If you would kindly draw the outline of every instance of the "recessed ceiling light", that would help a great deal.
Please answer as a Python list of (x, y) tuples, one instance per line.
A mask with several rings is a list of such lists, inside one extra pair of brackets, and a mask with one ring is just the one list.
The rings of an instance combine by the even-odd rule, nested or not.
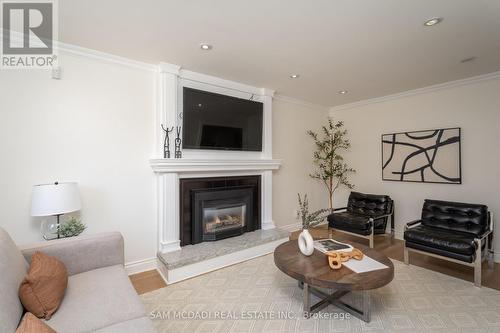
[(337, 93), (344, 95), (342, 94), (347, 94), (348, 91), (346, 90), (342, 90)]
[(435, 17), (430, 19), (426, 21), (425, 20), (424, 26), (430, 27), (435, 25), (443, 21), (443, 18), (441, 17)]
[(298, 78), (301, 76), (298, 74), (293, 74), (289, 76), (291, 77), (290, 78), (296, 79), (294, 78)]
[(207, 50), (207, 51), (212, 49), (212, 45), (204, 43), (202, 43), (201, 45), (200, 43), (200, 48), (203, 50)]
[(471, 56), (473, 57), (469, 57), (461, 60), (460, 62), (463, 63), (471, 62), (477, 59), (476, 58), (475, 56)]

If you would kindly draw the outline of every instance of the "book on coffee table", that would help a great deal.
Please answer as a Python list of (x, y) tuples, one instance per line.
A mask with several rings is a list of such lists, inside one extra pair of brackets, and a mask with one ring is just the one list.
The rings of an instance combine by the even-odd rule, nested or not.
[(351, 245), (344, 243), (331, 239), (322, 239), (318, 240), (314, 240), (314, 248), (323, 253), (325, 253), (331, 251), (343, 251), (348, 252), (352, 251), (353, 247)]

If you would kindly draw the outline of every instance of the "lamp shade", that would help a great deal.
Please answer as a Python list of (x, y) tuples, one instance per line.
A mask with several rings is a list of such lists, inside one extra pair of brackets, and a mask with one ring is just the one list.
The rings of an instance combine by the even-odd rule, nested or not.
[(32, 198), (31, 215), (34, 216), (45, 216), (58, 215), (77, 211), (81, 209), (81, 203), (77, 183), (72, 182), (64, 183), (57, 183), (36, 185), (33, 188)]

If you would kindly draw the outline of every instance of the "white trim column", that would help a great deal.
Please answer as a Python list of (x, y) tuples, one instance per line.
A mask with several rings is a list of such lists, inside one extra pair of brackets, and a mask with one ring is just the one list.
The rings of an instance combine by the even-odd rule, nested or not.
[[(166, 252), (180, 250), (179, 211), (178, 175), (175, 173), (156, 173), (157, 193), (157, 211), (158, 233), (158, 241), (160, 252)], [(155, 153), (157, 158), (163, 159), (164, 149), (164, 132), (161, 127), (162, 123), (167, 128), (177, 125), (177, 106), (178, 86), (180, 66), (166, 63), (160, 63), (159, 67), (158, 82), (158, 103), (155, 126), (156, 140), (155, 139), (156, 146)], [(171, 159), (174, 157), (174, 150), (173, 139), (170, 142)]]
[(267, 170), (262, 172), (261, 179), (262, 184), (261, 194), (262, 199), (261, 206), (262, 213), (261, 224), (261, 228), (264, 230), (272, 229), (276, 227), (275, 226), (272, 215), (272, 170)]
[(162, 173), (157, 175), (158, 193), (157, 191), (158, 203), (159, 247), (160, 251), (164, 253), (180, 250), (180, 232), (179, 221), (180, 217), (179, 212), (179, 178), (177, 173)]
[(264, 109), (263, 112), (263, 143), (262, 152), (263, 158), (272, 159), (272, 103), (274, 94), (274, 90), (263, 88), (262, 91)]
[[(160, 63), (159, 67), (158, 88), (158, 103), (155, 127), (156, 139), (156, 146), (155, 153), (157, 158), (163, 158), (163, 152), (164, 132), (161, 127), (162, 123), (166, 127), (178, 126), (177, 122), (178, 118), (177, 113), (177, 93), (180, 69), (180, 66), (164, 63)], [(172, 139), (170, 148), (171, 152), (171, 158), (173, 158), (174, 152), (173, 140)]]
[[(261, 206), (262, 214), (261, 221), (261, 228), (264, 230), (276, 228), (272, 216), (272, 170), (267, 170), (262, 172), (261, 181), (261, 195), (262, 199)], [(262, 91), (264, 110), (263, 111), (263, 146), (262, 152), (263, 158), (272, 158), (272, 103), (274, 94), (274, 90), (263, 88)]]

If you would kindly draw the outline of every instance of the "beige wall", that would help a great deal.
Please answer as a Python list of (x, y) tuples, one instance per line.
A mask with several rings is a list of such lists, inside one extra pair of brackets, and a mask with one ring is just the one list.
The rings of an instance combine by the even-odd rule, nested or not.
[[(31, 218), (30, 213), (31, 191), (34, 184), (56, 181), (75, 181), (79, 183), (82, 200), (82, 220), (88, 227), (87, 233), (118, 230), (125, 236), (126, 261), (130, 263), (155, 258), (157, 249), (157, 228), (154, 189), (154, 176), (148, 162), (153, 153), (154, 143), (155, 73), (86, 57), (64, 54), (59, 55), (63, 73), (61, 80), (52, 80), (48, 71), (1, 71), (0, 76), (0, 209), (0, 226), (6, 229), (19, 244), (41, 241), (40, 218)], [(305, 129), (317, 129), (327, 120), (327, 110), (275, 99), (273, 121), (274, 157), (284, 159), (283, 168), (274, 174), (274, 219), (278, 225), (297, 224), (293, 217), (297, 192), (310, 194), (312, 208), (323, 207), (326, 202), (325, 192), (319, 184), (310, 179), (312, 141), (306, 137)]]
[[(131, 262), (154, 258), (157, 247), (157, 229), (155, 213), (154, 178), (147, 160), (153, 155), (154, 141), (155, 73), (87, 58), (62, 54), (60, 59), (63, 70), (63, 80), (52, 80), (47, 71), (3, 71), (0, 76), (0, 186), (0, 225), (9, 231), (17, 243), (40, 241), (39, 220), (29, 217), (32, 184), (52, 181), (77, 181), (80, 185), (83, 204), (82, 217), (90, 233), (111, 230), (120, 230), (126, 238), (126, 261)], [(498, 168), (500, 157), (496, 147), (500, 142), (500, 80), (497, 79), (364, 106), (332, 113), (336, 118), (345, 120), (352, 142), (352, 149), (345, 157), (359, 172), (352, 178), (359, 191), (390, 194), (396, 201), (397, 232), (400, 238), (404, 222), (418, 218), (423, 199), (428, 197), (441, 199), (485, 203), (500, 217), (500, 203), (496, 195), (500, 184)], [(319, 129), (326, 121), (328, 113), (325, 109), (279, 97), (273, 101), (273, 158), (283, 159), (283, 165), (273, 176), (273, 219), (278, 226), (297, 227), (298, 223), (293, 214), (297, 207), (296, 193), (308, 193), (312, 209), (327, 207), (326, 191), (321, 184), (311, 179), (313, 142), (306, 134), (307, 129)], [(392, 132), (454, 126), (462, 127), (463, 185), (416, 184), (381, 181), (380, 134)], [(344, 205), (348, 191), (338, 191), (335, 201), (336, 206)]]
[(276, 99), (273, 103), (273, 157), (277, 159), (283, 159), (283, 166), (273, 174), (273, 218), (277, 226), (287, 226), (296, 228), (298, 221), (294, 217), (294, 212), (297, 208), (297, 193), (308, 194), (311, 209), (327, 208), (328, 203), (327, 192), (320, 183), (310, 178), (309, 174), (313, 171), (312, 160), (312, 153), (314, 149), (313, 141), (306, 134), (307, 129), (318, 130), (327, 120), (328, 110), (307, 105)]
[(79, 183), (82, 200), (82, 220), (88, 227), (88, 233), (116, 230), (121, 231), (125, 238), (126, 261), (130, 262), (155, 257), (157, 247), (153, 173), (148, 163), (152, 153), (154, 136), (153, 125), (155, 94), (155, 73), (83, 57), (61, 54), (59, 60), (63, 69), (62, 80), (52, 80), (48, 71), (38, 70), (20, 70), (0, 71), (0, 185), (0, 225), (8, 231), (17, 243), (27, 243), (40, 241), (40, 218), (30, 218), (31, 191), (34, 184), (56, 181), (75, 181)]
[[(489, 80), (425, 93), (338, 111), (333, 110), (331, 114), (335, 119), (344, 120), (349, 131), (352, 147), (346, 158), (358, 172), (353, 178), (357, 190), (365, 192), (389, 194), (395, 200), (396, 214), (396, 234), (401, 239), (404, 223), (419, 218), (423, 200), (427, 198), (485, 204), (500, 218), (500, 201), (498, 195), (500, 184), (500, 154), (498, 148), (500, 141), (500, 78)], [(462, 185), (413, 183), (381, 181), (381, 134), (405, 131), (433, 129), (448, 127), (462, 127)], [(341, 191), (336, 200), (336, 206), (344, 205), (349, 191)], [(496, 252), (500, 252), (500, 232), (496, 232)]]

